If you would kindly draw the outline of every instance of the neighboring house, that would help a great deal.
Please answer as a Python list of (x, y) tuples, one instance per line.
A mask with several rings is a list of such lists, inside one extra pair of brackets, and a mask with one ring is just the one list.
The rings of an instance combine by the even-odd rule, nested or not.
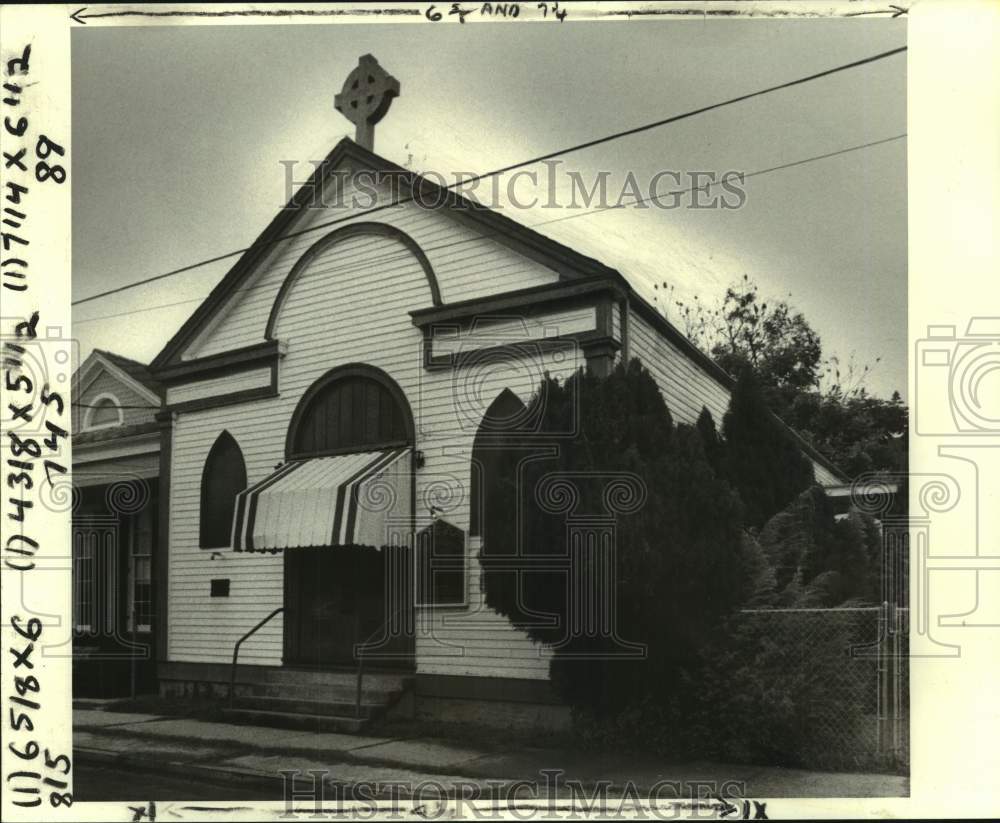
[[(425, 204), (407, 203), (350, 219), (350, 206), (322, 207), (315, 198), (320, 184), (335, 172), (410, 173), (345, 138), (158, 355), (149, 370), (164, 390), (160, 539), (154, 548), (155, 620), (158, 678), (163, 692), (227, 691), (234, 648), (243, 638), (236, 676), (245, 716), (281, 723), (304, 711), (301, 726), (338, 711), (319, 704), (354, 701), (342, 674), (358, 666), (355, 643), (387, 633), (390, 641), (372, 652), (364, 700), (374, 707), (401, 690), (412, 690), (406, 704), (422, 715), (556, 726), (567, 721), (547, 682), (550, 653), (484, 605), (477, 559), (482, 544), (490, 459), (476, 435), (530, 399), (545, 372), (563, 379), (583, 364), (604, 374), (621, 358), (638, 358), (652, 371), (675, 421), (694, 423), (703, 406), (720, 422), (729, 402), (731, 379), (682, 335), (615, 270), (418, 177)], [(804, 445), (824, 486), (844, 483), (837, 470)], [(96, 462), (102, 429), (73, 447)], [(149, 438), (150, 456), (158, 443), (148, 414), (133, 434)], [(143, 402), (153, 402), (153, 382), (142, 381)], [(110, 376), (88, 394), (113, 393)], [(114, 415), (103, 407), (93, 410), (109, 425)], [(415, 541), (417, 582), (410, 576)], [(118, 361), (99, 353), (101, 367)], [(117, 436), (106, 448), (122, 449)], [(384, 185), (381, 203), (393, 196)]]
[(155, 653), (152, 646), (155, 617), (153, 606), (153, 560), (157, 547), (160, 459), (160, 434), (155, 415), (162, 403), (162, 390), (145, 365), (105, 351), (94, 350), (74, 375), (73, 440), (73, 578), (74, 694), (78, 696), (118, 696), (155, 689)]

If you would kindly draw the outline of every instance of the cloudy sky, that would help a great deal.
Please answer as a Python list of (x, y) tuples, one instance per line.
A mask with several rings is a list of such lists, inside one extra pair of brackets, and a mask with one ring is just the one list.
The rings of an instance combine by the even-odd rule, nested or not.
[[(84, 27), (73, 30), (73, 274), (76, 299), (248, 246), (286, 200), (284, 161), (298, 161), (303, 173), (354, 128), (333, 109), (333, 98), (360, 55), (370, 51), (401, 82), (402, 93), (376, 131), (376, 152), (418, 171), (479, 173), (906, 45), (904, 21), (851, 19), (806, 21), (710, 20), (494, 24)], [(504, 197), (505, 213), (621, 271), (652, 300), (654, 283), (670, 282), (678, 296), (712, 301), (744, 273), (755, 279), (767, 297), (788, 297), (821, 334), (825, 354), (878, 363), (866, 385), (879, 395), (906, 388), (906, 140), (898, 140), (750, 178), (741, 210), (625, 208), (581, 216), (581, 210), (513, 209)], [(905, 55), (898, 56), (563, 157), (557, 187), (567, 194), (571, 170), (590, 180), (605, 170), (615, 200), (629, 172), (644, 182), (660, 171), (759, 171), (899, 135), (906, 131)], [(150, 360), (232, 264), (229, 260), (74, 308), (74, 324), (83, 357), (95, 346), (146, 361)], [(520, 180), (516, 192), (522, 201), (532, 200), (530, 181)]]

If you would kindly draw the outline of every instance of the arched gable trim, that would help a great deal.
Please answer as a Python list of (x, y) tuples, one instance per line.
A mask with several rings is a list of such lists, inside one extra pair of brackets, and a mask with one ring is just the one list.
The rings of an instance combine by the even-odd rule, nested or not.
[[(124, 416), (121, 402), (116, 395), (109, 392), (105, 392), (94, 397), (86, 409), (84, 416), (83, 430), (90, 430), (114, 427), (122, 425), (124, 421)], [(117, 419), (113, 422), (95, 423), (94, 419), (98, 412), (109, 407), (113, 407), (116, 413)], [(109, 400), (110, 406), (104, 404)]]
[(375, 222), (363, 222), (352, 224), (335, 230), (320, 239), (310, 247), (294, 265), (285, 278), (272, 306), (265, 332), (266, 340), (274, 339), (274, 330), (286, 297), (300, 274), (317, 256), (336, 244), (354, 237), (367, 235), (386, 237), (397, 241), (407, 248), (422, 267), (428, 282), (434, 307), (442, 305), (437, 279), (428, 259), (418, 244), (406, 233), (391, 225)]
[(412, 413), (406, 395), (394, 379), (381, 369), (367, 364), (354, 363), (335, 367), (316, 380), (306, 391), (298, 403), (291, 419), (286, 436), (285, 455), (288, 460), (296, 456), (296, 435), (300, 425), (315, 399), (321, 395), (328, 387), (337, 382), (352, 377), (363, 377), (377, 382), (387, 390), (402, 413), (408, 444), (414, 444), (415, 430)]

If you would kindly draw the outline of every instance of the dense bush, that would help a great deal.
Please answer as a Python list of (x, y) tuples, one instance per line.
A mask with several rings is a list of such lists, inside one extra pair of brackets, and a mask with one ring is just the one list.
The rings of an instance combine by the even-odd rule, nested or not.
[[(488, 528), (481, 554), (487, 603), (535, 639), (555, 648), (550, 670), (553, 683), (570, 705), (605, 718), (656, 696), (659, 700), (679, 683), (679, 671), (693, 659), (720, 621), (747, 598), (747, 577), (743, 569), (742, 507), (736, 494), (708, 463), (699, 433), (691, 427), (674, 425), (654, 380), (636, 360), (603, 379), (582, 371), (562, 383), (549, 379), (540, 389), (539, 429), (544, 432), (574, 432), (572, 437), (535, 438), (536, 448), (556, 446), (556, 456), (524, 461), (523, 437), (512, 434), (510, 475), (516, 475), (521, 511), (518, 534), (511, 535), (511, 525)], [(560, 488), (550, 484), (557, 477), (567, 480), (563, 493), (575, 496), (571, 517), (607, 515), (621, 480), (641, 483), (645, 502), (632, 511), (624, 492), (615, 526), (613, 603), (615, 608), (615, 636), (571, 629), (583, 615), (579, 596), (570, 595), (566, 571), (552, 567), (568, 556), (567, 511), (547, 511)], [(588, 554), (576, 557), (576, 574), (601, 582), (608, 580), (598, 556)], [(623, 660), (621, 641), (646, 646), (645, 658)], [(511, 538), (520, 547), (519, 574), (510, 571)]]
[[(811, 465), (767, 408), (750, 372), (739, 380), (720, 434), (704, 409), (695, 426), (675, 425), (652, 377), (636, 360), (604, 379), (581, 371), (563, 383), (547, 378), (539, 388), (526, 427), (492, 434), (501, 459), (493, 464), (481, 559), (486, 602), (535, 640), (552, 647), (551, 682), (572, 708), (575, 727), (583, 743), (641, 748), (680, 758), (704, 757), (805, 766), (854, 767), (850, 744), (875, 728), (850, 699), (857, 691), (859, 705), (875, 692), (867, 678), (874, 668), (845, 657), (850, 644), (869, 640), (873, 612), (859, 613), (861, 622), (823, 622), (824, 615), (753, 614), (739, 610), (878, 602), (879, 534), (872, 520), (855, 515), (836, 522), (828, 498), (813, 482)], [(600, 581), (602, 565), (596, 554), (570, 555), (568, 525), (582, 517), (608, 515), (616, 478), (639, 479), (646, 501), (633, 509), (623, 494), (616, 520), (614, 567), (615, 636), (568, 629), (581, 626), (567, 570), (573, 555), (575, 575)], [(644, 644), (646, 657), (621, 660), (619, 642)], [(824, 712), (843, 703), (845, 712), (832, 723)]]
[(855, 512), (840, 520), (835, 519), (831, 503), (821, 488), (814, 486), (801, 494), (784, 510), (773, 517), (759, 534), (760, 544), (774, 573), (776, 594), (775, 605), (820, 608), (837, 606), (849, 602), (877, 605), (881, 598), (881, 536), (875, 523), (870, 517)]
[(725, 444), (723, 463), (725, 475), (737, 490), (746, 508), (745, 525), (759, 528), (772, 516), (783, 509), (793, 498), (814, 482), (812, 463), (793, 441), (787, 428), (768, 408), (754, 372), (744, 368), (731, 395), (730, 405), (724, 417), (722, 431)]

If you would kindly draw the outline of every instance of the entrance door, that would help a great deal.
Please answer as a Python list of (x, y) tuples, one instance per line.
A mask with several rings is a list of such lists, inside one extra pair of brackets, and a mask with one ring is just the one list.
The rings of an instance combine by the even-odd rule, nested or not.
[[(328, 666), (357, 665), (354, 646), (375, 637), (376, 646), (365, 653), (366, 661), (374, 665), (413, 666), (412, 556), (408, 548), (374, 548), (354, 546), (285, 549), (284, 662), (290, 665)], [(333, 368), (307, 389), (293, 415), (286, 442), (286, 458), (291, 460), (338, 454), (387, 451), (414, 445), (413, 417), (403, 391), (387, 374), (372, 366), (353, 364)]]
[[(387, 606), (386, 579), (397, 576), (394, 559), (395, 549), (377, 551), (369, 547), (339, 546), (285, 550), (285, 663), (291, 665), (329, 667), (357, 665), (354, 645), (381, 638), (386, 625), (392, 623), (395, 613), (411, 614), (400, 602)], [(408, 653), (412, 642), (412, 632), (403, 632), (383, 648), (373, 649), (369, 659), (393, 652)], [(407, 587), (391, 586), (389, 591), (408, 591)]]

